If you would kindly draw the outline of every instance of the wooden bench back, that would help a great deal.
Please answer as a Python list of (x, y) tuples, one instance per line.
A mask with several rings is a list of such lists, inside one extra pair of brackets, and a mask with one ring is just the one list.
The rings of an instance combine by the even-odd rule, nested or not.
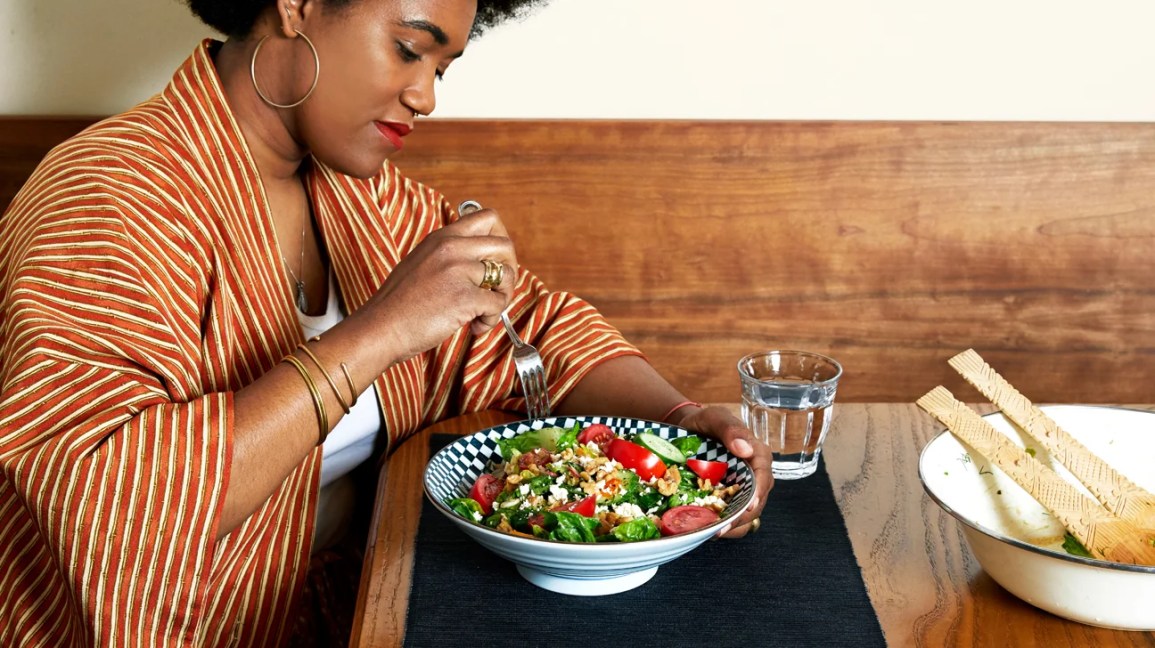
[[(521, 261), (554, 288), (570, 290), (590, 300), (692, 398), (707, 401), (737, 401), (736, 361), (745, 353), (770, 348), (802, 348), (832, 355), (845, 366), (839, 401), (911, 401), (941, 383), (966, 400), (982, 400), (945, 363), (950, 356), (972, 346), (1027, 396), (1039, 402), (1152, 402), (1155, 323), (1155, 129), (1143, 124), (1028, 123), (561, 121), (432, 120), (420, 123), (395, 161), (408, 174), (442, 190), (454, 201), (470, 198), (500, 210), (513, 235)], [(71, 129), (51, 120), (0, 121), (0, 150), (17, 145), (18, 161), (0, 156), (0, 207), (50, 144)], [(28, 143), (41, 133), (40, 150)]]

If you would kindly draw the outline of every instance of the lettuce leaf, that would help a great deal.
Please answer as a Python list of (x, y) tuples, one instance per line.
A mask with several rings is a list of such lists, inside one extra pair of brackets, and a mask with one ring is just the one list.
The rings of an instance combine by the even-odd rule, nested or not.
[(510, 461), (516, 454), (529, 452), (537, 448), (541, 448), (551, 453), (555, 453), (567, 448), (575, 446), (577, 437), (580, 430), (580, 424), (575, 423), (574, 427), (568, 430), (560, 427), (551, 427), (528, 431), (508, 439), (500, 439), (496, 442), (503, 459)]

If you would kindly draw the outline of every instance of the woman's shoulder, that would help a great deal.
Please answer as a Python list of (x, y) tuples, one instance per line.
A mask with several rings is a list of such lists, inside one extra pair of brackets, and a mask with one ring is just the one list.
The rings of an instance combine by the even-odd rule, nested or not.
[(91, 151), (95, 154), (104, 153), (126, 161), (141, 156), (162, 157), (176, 157), (186, 152), (190, 145), (190, 125), (180, 123), (180, 119), (170, 108), (161, 96), (157, 95), (119, 114), (102, 119), (60, 144), (57, 148)]
[(151, 102), (146, 102), (126, 112), (103, 119), (54, 147), (38, 165), (13, 199), (5, 215), (11, 222), (38, 223), (42, 226), (83, 222), (84, 229), (91, 231), (105, 230), (123, 232), (137, 222), (165, 220), (169, 226), (158, 229), (179, 237), (193, 228), (186, 206), (195, 200), (196, 191), (188, 179), (188, 147), (181, 145), (171, 121)]
[(143, 170), (179, 165), (181, 156), (187, 153), (187, 146), (181, 146), (173, 135), (174, 127), (164, 113), (155, 106), (156, 101), (148, 101), (120, 114), (102, 119), (55, 146), (36, 167), (29, 184), (38, 178), (58, 176), (64, 170), (74, 180), (82, 178), (90, 186), (107, 184), (109, 190), (133, 184)]

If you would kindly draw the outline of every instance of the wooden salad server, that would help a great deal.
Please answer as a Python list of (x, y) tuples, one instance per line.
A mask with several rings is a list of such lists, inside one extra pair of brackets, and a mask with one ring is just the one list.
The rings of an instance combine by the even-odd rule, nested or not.
[(1129, 521), (1118, 517), (1087, 496), (1013, 442), (967, 406), (956, 399), (946, 388), (939, 386), (919, 399), (917, 404), (941, 422), (953, 433), (1001, 469), (1053, 514), (1094, 557), (1120, 563), (1155, 566), (1155, 533), (1145, 532)]
[(1052, 457), (1061, 463), (1098, 499), (1101, 504), (1118, 517), (1129, 521), (1141, 529), (1155, 533), (1155, 495), (1143, 489), (1089, 450), (1062, 428), (1000, 375), (971, 348), (949, 359), (949, 364), (965, 379), (993, 403), (1013, 422), (1050, 453)]

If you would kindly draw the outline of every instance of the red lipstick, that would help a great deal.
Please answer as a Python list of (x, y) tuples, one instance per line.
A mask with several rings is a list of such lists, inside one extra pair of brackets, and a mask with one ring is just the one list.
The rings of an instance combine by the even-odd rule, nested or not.
[(399, 151), (403, 148), (403, 143), (402, 138), (408, 135), (412, 129), (408, 124), (393, 122), (374, 121), (374, 123), (379, 132)]

